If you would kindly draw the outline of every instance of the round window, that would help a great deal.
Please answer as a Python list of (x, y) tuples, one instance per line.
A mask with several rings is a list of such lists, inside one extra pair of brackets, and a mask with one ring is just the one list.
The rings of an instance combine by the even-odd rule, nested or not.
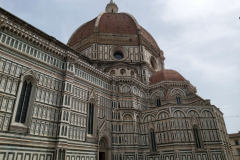
[(157, 67), (157, 63), (155, 59), (156, 58), (151, 57), (150, 62), (150, 63), (153, 69), (154, 68), (156, 71)]
[(119, 60), (122, 59), (123, 59), (123, 55), (122, 52), (118, 51), (117, 50), (114, 54), (114, 58)]

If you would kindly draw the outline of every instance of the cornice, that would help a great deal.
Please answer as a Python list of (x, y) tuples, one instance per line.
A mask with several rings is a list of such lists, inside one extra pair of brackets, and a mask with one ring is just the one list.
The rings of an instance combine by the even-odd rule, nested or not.
[(81, 58), (85, 60), (85, 61), (89, 61), (90, 59), (84, 55), (81, 54), (63, 43), (59, 41), (55, 38), (45, 33), (31, 25), (12, 14), (1, 8), (0, 9), (0, 27), (4, 30), (5, 30), (9, 31), (22, 38), (30, 42), (39, 46), (39, 47), (65, 59), (69, 59), (73, 61), (75, 61), (79, 58)]

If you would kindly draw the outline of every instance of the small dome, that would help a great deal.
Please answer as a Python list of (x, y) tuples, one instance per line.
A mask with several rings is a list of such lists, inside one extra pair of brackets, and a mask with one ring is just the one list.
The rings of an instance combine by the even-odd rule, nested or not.
[(159, 71), (154, 73), (154, 75), (153, 73), (149, 79), (149, 85), (152, 85), (158, 83), (162, 81), (186, 81), (186, 80), (181, 74), (174, 70), (166, 69), (162, 70)]

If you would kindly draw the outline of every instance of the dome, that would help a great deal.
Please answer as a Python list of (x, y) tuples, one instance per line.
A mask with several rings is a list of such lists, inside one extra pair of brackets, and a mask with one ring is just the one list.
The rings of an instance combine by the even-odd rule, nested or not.
[(181, 74), (174, 70), (166, 69), (162, 70), (159, 71), (154, 73), (154, 75), (153, 73), (149, 79), (149, 84), (152, 85), (158, 83), (162, 81), (186, 81), (186, 80)]
[[(118, 13), (118, 8), (115, 3), (111, 1), (107, 6), (105, 12), (100, 13), (97, 17), (81, 26), (73, 33), (68, 42), (68, 46), (69, 46), (79, 51), (84, 49), (88, 46), (86, 41), (88, 41), (92, 44), (93, 43), (106, 44), (129, 45), (141, 45), (141, 44), (145, 45), (147, 49), (156, 51), (157, 52), (161, 52), (155, 40), (143, 27), (139, 25), (135, 18), (131, 15), (127, 13)], [(115, 40), (115, 44), (111, 41), (115, 38), (112, 37), (117, 37), (121, 40)], [(84, 45), (84, 47), (80, 45)]]

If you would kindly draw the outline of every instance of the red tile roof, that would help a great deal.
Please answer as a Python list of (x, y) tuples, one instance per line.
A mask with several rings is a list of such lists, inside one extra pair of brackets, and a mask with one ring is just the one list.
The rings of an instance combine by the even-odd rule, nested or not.
[(142, 35), (149, 43), (150, 41), (150, 43), (155, 49), (159, 49), (159, 48), (156, 42), (149, 32), (147, 31), (142, 27), (141, 26)]
[(117, 13), (119, 14), (113, 13), (106, 13), (104, 14), (103, 14), (100, 20), (98, 28), (99, 33), (111, 33), (128, 34), (137, 34), (137, 27), (133, 19), (129, 16), (125, 14)]
[(149, 79), (149, 84), (152, 85), (160, 82), (165, 80), (174, 81), (184, 81), (186, 80), (181, 74), (174, 70), (166, 69), (162, 70), (161, 70), (157, 72), (156, 72), (153, 74), (152, 75)]
[(75, 45), (78, 41), (82, 40), (92, 35), (94, 31), (95, 22), (97, 18), (94, 18), (94, 19), (86, 23), (76, 30), (75, 32), (70, 39), (69, 44), (68, 44), (70, 47)]
[(240, 137), (240, 131), (237, 133), (229, 134), (229, 137), (232, 138), (236, 137)]
[[(125, 13), (105, 13), (101, 15), (98, 26), (98, 33), (123, 34), (135, 35), (138, 34), (138, 28), (141, 29), (142, 35), (155, 49), (159, 50), (159, 48), (156, 42), (152, 36), (142, 27), (138, 27), (133, 18), (129, 15)], [(94, 19), (84, 24), (76, 30), (70, 38), (68, 44), (71, 47), (78, 43), (79, 41), (87, 38), (92, 35), (93, 35), (94, 31), (94, 29), (97, 18)]]

